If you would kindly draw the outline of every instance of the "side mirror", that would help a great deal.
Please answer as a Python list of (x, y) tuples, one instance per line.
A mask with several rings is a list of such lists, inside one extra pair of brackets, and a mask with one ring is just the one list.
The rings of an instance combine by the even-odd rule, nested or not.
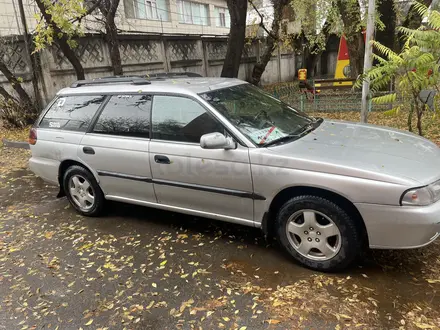
[(222, 134), (217, 132), (213, 133), (211, 133), (201, 136), (200, 143), (201, 148), (206, 149), (236, 149), (237, 145), (235, 141), (230, 137), (226, 137)]

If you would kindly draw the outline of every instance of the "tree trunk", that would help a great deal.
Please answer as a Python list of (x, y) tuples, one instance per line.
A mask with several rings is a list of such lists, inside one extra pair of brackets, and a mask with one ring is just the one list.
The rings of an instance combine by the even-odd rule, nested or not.
[(106, 25), (106, 39), (108, 46), (114, 75), (123, 75), (123, 71), (122, 64), (119, 47), (120, 43), (118, 38), (117, 27), (114, 20), (114, 16), (107, 16)]
[(360, 27), (361, 21), (361, 12), (358, 0), (337, 0), (337, 4), (344, 26), (344, 32), (347, 42), (347, 46), (350, 59), (350, 77), (356, 79), (361, 74), (363, 73), (364, 53), (365, 51), (364, 36)]
[(263, 74), (267, 65), (271, 58), (272, 54), (278, 45), (279, 36), (280, 24), (282, 17), (284, 7), (289, 3), (289, 0), (279, 0), (274, 2), (274, 18), (272, 23), (271, 32), (269, 36), (267, 36), (267, 42), (265, 50), (263, 54), (260, 58), (260, 61), (255, 64), (252, 74), (251, 81), (252, 84), (257, 85), (260, 83), (262, 74)]
[(10, 101), (17, 103), (19, 102), (10, 94), (1, 86), (0, 87), (0, 95), (2, 95), (7, 102)]
[(382, 44), (391, 49), (398, 52), (396, 41), (396, 21), (397, 19), (394, 4), (394, 0), (381, 0), (378, 5), (378, 12), (382, 21), (385, 25), (385, 28), (382, 30), (376, 29), (376, 35), (375, 39)]
[[(402, 26), (412, 29), (416, 29), (420, 27), (422, 24), (422, 18), (417, 11), (414, 6), (415, 5), (411, 5), (411, 6), (404, 21), (403, 22)], [(399, 40), (399, 48), (402, 49), (406, 40), (401, 33), (398, 34)], [(422, 3), (428, 7), (432, 4), (433, 0), (419, 0), (420, 3)]]
[(105, 27), (106, 33), (105, 37), (108, 47), (114, 75), (123, 75), (123, 71), (122, 64), (119, 47), (120, 43), (119, 43), (117, 27), (115, 21), (116, 12), (119, 5), (119, 0), (98, 0), (98, 7), (100, 11), (105, 18)]
[(240, 63), (245, 41), (246, 25), (246, 20), (248, 1), (244, 0), (227, 0), (227, 3), (231, 20), (231, 25), (226, 54), (221, 74), (222, 77), (236, 78), (238, 75)]
[(25, 91), (16, 77), (7, 67), (4, 62), (0, 61), (0, 70), (3, 74), (8, 80), (12, 87), (18, 95), (22, 104), (23, 108), (27, 110), (29, 110), (25, 112), (32, 113), (36, 113), (36, 109), (32, 100), (29, 96), (27, 92)]
[(253, 69), (253, 70), (250, 82), (255, 85), (257, 85), (260, 83), (261, 77), (264, 72), (268, 62), (270, 61), (272, 54), (275, 49), (277, 44), (275, 39), (268, 37), (266, 46), (265, 51), (261, 57), (260, 56), (260, 61), (256, 63)]
[(409, 132), (413, 132), (412, 124), (412, 120), (414, 111), (414, 103), (412, 102), (411, 101), (410, 110), (408, 115), (408, 119), (407, 123)]
[(422, 127), (422, 119), (423, 111), (422, 109), (418, 109), (417, 112), (417, 124), (418, 134), (421, 136), (423, 136)]
[[(422, 23), (422, 18), (414, 7), (414, 5), (412, 5), (409, 10), (405, 20), (404, 19), (403, 26), (412, 29), (416, 29), (420, 27)], [(433, 0), (419, 0), (420, 3), (422, 3), (428, 7), (432, 4)]]
[(421, 105), (419, 101), (419, 95), (417, 94), (415, 94), (413, 95), (414, 99), (416, 114), (417, 121), (416, 126), (418, 131), (418, 135), (423, 136), (422, 127), (422, 118), (424, 109), (426, 106), (425, 104)]
[[(314, 78), (316, 74), (316, 67), (321, 56), (324, 50), (324, 48), (322, 48), (315, 44), (310, 51), (307, 57), (306, 66), (307, 71), (308, 75), (310, 78)], [(330, 31), (331, 27), (330, 23), (326, 21), (320, 33), (323, 35), (323, 38), (326, 46), (330, 36)]]
[(316, 74), (315, 70), (318, 63), (320, 57), (322, 53), (322, 51), (318, 52), (320, 53), (309, 53), (309, 55), (307, 57), (306, 64), (307, 74), (309, 78), (314, 78)]
[(69, 61), (72, 65), (79, 80), (84, 80), (85, 76), (84, 69), (80, 61), (73, 50), (70, 47), (68, 43), (68, 39), (62, 31), (54, 22), (51, 13), (47, 12), (43, 0), (35, 0), (36, 3), (47, 25), (52, 27), (54, 32), (53, 34), (54, 40), (65, 56)]

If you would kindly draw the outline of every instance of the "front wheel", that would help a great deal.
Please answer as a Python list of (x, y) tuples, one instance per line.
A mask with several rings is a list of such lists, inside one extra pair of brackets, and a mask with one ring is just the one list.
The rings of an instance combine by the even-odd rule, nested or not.
[(323, 271), (335, 271), (347, 267), (360, 253), (363, 245), (361, 231), (356, 221), (343, 209), (329, 200), (315, 196), (297, 196), (284, 204), (277, 215), (276, 224), (277, 235), (280, 242), (287, 252), (302, 264), (311, 269)]

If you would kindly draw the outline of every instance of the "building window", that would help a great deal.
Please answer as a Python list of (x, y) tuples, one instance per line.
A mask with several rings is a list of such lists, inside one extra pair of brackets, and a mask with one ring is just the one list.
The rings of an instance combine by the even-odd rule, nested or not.
[(214, 10), (216, 21), (216, 26), (219, 27), (225, 27), (230, 28), (230, 17), (229, 12), (227, 8), (219, 7), (215, 7)]
[(124, 0), (124, 5), (127, 19), (128, 18), (147, 19), (152, 20), (156, 20), (169, 21), (169, 12), (167, 2), (167, 0)]
[(177, 0), (177, 5), (179, 16), (179, 22), (182, 23), (201, 25), (209, 25), (209, 9), (207, 4), (203, 4), (195, 2), (183, 0)]

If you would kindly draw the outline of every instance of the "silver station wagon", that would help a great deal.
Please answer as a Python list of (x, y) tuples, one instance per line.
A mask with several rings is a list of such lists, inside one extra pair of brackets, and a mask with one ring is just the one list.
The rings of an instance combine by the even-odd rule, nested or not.
[(31, 152), (30, 169), (43, 179), (60, 186), (60, 196), (66, 195), (73, 207), (85, 216), (97, 216), (104, 210), (106, 200), (131, 203), (261, 228), (266, 235), (273, 235), (292, 257), (309, 268), (325, 271), (342, 269), (351, 263), (365, 248), (402, 249), (422, 247), (434, 241), (440, 233), (440, 150), (434, 143), (410, 133), (377, 126), (313, 118), (296, 110), (248, 83), (235, 79), (194, 77), (190, 74), (149, 78), (133, 77), (106, 78), (76, 82), (69, 88), (62, 89), (43, 112), (30, 133)]

